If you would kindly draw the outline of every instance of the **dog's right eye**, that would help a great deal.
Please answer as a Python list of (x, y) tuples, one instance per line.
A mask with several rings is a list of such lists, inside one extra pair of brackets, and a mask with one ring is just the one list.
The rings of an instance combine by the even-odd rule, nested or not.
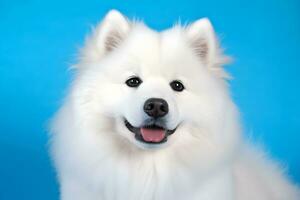
[(130, 78), (125, 82), (127, 86), (132, 87), (138, 87), (142, 82), (142, 80), (138, 77), (135, 76)]

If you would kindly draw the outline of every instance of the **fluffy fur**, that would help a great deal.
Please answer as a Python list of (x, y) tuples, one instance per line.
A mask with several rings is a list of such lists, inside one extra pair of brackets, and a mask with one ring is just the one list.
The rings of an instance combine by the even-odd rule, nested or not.
[[(52, 130), (52, 153), (59, 179), (62, 200), (118, 200), (122, 199), (135, 200), (164, 200), (168, 199), (211, 200), (299, 200), (299, 190), (286, 179), (281, 169), (267, 159), (261, 151), (246, 143), (241, 133), (238, 111), (231, 99), (226, 81), (227, 75), (222, 66), (229, 60), (222, 53), (211, 24), (208, 19), (201, 19), (186, 27), (177, 26), (159, 33), (150, 29), (142, 23), (130, 22), (116, 10), (109, 12), (105, 18), (88, 39), (81, 53), (80, 61), (76, 66), (77, 74), (65, 102), (53, 121)], [(164, 144), (150, 144), (137, 141), (123, 123), (126, 118), (134, 127), (140, 127), (147, 117), (143, 110), (143, 103), (150, 97), (163, 98), (169, 103), (169, 112), (165, 118), (167, 129), (177, 129)], [(144, 82), (137, 88), (128, 87), (124, 81), (134, 75), (140, 77)], [(180, 92), (173, 91), (169, 84), (173, 80), (182, 80), (186, 90)]]

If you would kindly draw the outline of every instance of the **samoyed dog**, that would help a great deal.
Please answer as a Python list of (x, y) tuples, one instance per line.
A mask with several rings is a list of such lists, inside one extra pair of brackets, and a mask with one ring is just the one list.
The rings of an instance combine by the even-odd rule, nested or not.
[(177, 25), (160, 33), (152, 30), (142, 23), (130, 21), (117, 11), (111, 10), (87, 40), (76, 66), (76, 75), (68, 95), (52, 123), (51, 152), (59, 176), (61, 200), (219, 200), (300, 200), (299, 191), (284, 175), (282, 169), (267, 159), (262, 152), (245, 141), (242, 135), (238, 111), (230, 96), (227, 81), (228, 76), (222, 66), (229, 60), (222, 52), (210, 21), (204, 18), (184, 27)]

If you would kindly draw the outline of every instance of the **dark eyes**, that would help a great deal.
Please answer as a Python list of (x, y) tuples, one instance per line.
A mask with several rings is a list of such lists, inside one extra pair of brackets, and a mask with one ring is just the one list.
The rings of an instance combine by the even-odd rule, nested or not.
[[(132, 87), (138, 87), (142, 82), (142, 81), (139, 77), (135, 76), (133, 77), (131, 77), (125, 82), (127, 86)], [(173, 90), (179, 92), (183, 91), (185, 88), (181, 81), (177, 80), (175, 80), (171, 82), (170, 85)]]
[(185, 88), (181, 81), (177, 80), (175, 80), (171, 82), (170, 85), (173, 90), (179, 92), (183, 91)]
[(138, 87), (142, 82), (142, 80), (138, 77), (135, 76), (130, 78), (125, 82), (127, 86), (132, 87)]

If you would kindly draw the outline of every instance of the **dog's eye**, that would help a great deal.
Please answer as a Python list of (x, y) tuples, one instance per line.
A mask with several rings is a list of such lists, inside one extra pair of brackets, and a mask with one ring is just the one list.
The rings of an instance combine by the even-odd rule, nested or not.
[(170, 85), (173, 90), (176, 91), (180, 92), (184, 90), (185, 88), (181, 81), (177, 80), (175, 80), (171, 82)]
[(125, 82), (127, 85), (127, 86), (132, 87), (138, 87), (142, 82), (142, 80), (138, 77), (135, 76), (130, 78)]

